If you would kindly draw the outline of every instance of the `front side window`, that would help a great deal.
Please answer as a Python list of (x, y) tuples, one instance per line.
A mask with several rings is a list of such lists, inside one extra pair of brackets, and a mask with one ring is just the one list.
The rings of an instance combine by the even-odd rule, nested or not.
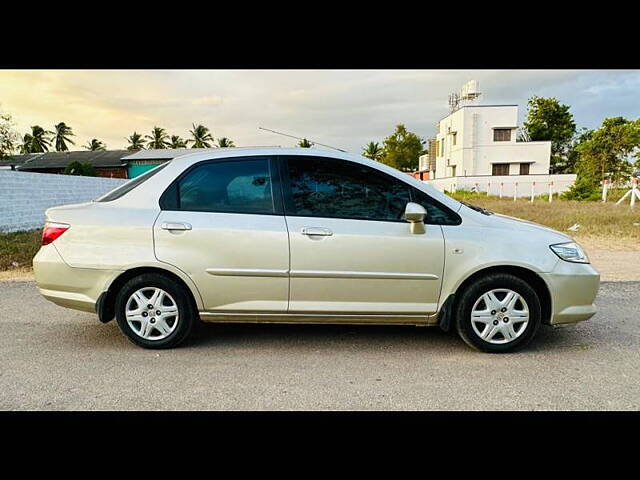
[(461, 223), (461, 219), (459, 215), (450, 209), (434, 199), (424, 192), (413, 187), (412, 192), (412, 201), (421, 205), (427, 210), (427, 216), (425, 220), (425, 224), (440, 225), (458, 225)]
[(511, 129), (497, 128), (493, 130), (494, 134), (494, 141), (510, 141), (511, 139)]
[(258, 214), (271, 214), (275, 212), (269, 158), (265, 157), (254, 157), (250, 159), (216, 161), (203, 163), (190, 170), (180, 178), (166, 191), (161, 200), (161, 208), (168, 210), (177, 210)]
[(289, 180), (285, 181), (286, 191), (285, 211), (288, 215), (318, 217), (341, 218), (384, 221), (402, 221), (406, 205), (410, 200), (410, 185), (369, 167), (354, 162), (320, 157), (287, 157), (287, 169)]

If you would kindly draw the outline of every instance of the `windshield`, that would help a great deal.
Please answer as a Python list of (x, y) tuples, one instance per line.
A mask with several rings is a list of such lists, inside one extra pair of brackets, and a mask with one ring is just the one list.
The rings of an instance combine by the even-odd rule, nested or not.
[(463, 201), (461, 201), (462, 204), (468, 207), (485, 215), (492, 215), (495, 213), (482, 207), (477, 206)]

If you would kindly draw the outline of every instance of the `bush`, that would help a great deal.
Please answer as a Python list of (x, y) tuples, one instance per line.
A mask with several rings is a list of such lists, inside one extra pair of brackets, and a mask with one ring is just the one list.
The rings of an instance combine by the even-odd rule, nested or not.
[(597, 201), (601, 199), (601, 191), (599, 185), (592, 180), (591, 178), (578, 176), (575, 182), (568, 191), (562, 194), (560, 198), (568, 200), (591, 201)]
[(65, 167), (64, 174), (72, 175), (87, 176), (96, 176), (95, 169), (92, 164), (88, 162), (83, 163), (76, 161), (71, 162)]

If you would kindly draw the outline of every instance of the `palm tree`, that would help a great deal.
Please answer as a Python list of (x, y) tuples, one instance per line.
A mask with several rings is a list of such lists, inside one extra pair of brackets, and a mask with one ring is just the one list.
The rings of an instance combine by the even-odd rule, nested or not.
[(106, 151), (106, 145), (101, 141), (95, 138), (94, 138), (83, 147), (86, 149), (92, 151)]
[(31, 136), (30, 134), (31, 140), (30, 151), (27, 153), (33, 153), (46, 152), (51, 145), (51, 140), (46, 136), (52, 132), (45, 131), (42, 127), (36, 125), (31, 127), (32, 131)]
[(378, 142), (370, 142), (363, 150), (363, 156), (371, 159), (377, 161), (379, 161), (382, 155), (383, 150), (381, 146), (380, 146)]
[(134, 131), (132, 135), (126, 139), (130, 145), (126, 149), (130, 151), (135, 150), (139, 150), (144, 149), (144, 141), (141, 134), (138, 133)]
[(72, 131), (71, 127), (67, 126), (63, 121), (54, 126), (55, 130), (54, 135), (55, 147), (56, 151), (68, 151), (69, 149), (66, 142), (76, 145), (69, 137), (74, 135)]
[(193, 142), (192, 148), (211, 148), (211, 144), (215, 141), (211, 134), (208, 128), (200, 124), (198, 125), (193, 124), (193, 130), (189, 130), (193, 138), (192, 142)]
[(169, 144), (170, 148), (177, 149), (183, 148), (187, 148), (187, 141), (186, 141), (179, 136), (177, 135), (172, 135)]
[(156, 127), (153, 128), (151, 135), (146, 135), (145, 138), (148, 139), (148, 149), (163, 149), (167, 148), (169, 144), (168, 140), (168, 136), (164, 128)]
[(221, 148), (228, 148), (235, 147), (235, 145), (233, 141), (226, 137), (222, 137), (218, 139), (218, 146)]
[(33, 137), (31, 134), (28, 133), (24, 135), (22, 144), (19, 148), (21, 154), (25, 154), (32, 153)]
[(305, 148), (311, 148), (314, 144), (305, 138), (304, 138), (298, 143), (298, 147)]

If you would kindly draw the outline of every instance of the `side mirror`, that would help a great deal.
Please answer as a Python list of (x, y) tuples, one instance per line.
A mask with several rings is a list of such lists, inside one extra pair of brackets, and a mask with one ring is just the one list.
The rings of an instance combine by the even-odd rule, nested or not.
[(424, 220), (427, 213), (426, 209), (422, 206), (416, 203), (410, 202), (406, 205), (404, 216), (405, 220), (409, 222), (411, 227), (411, 233), (418, 234), (425, 234), (425, 229)]

